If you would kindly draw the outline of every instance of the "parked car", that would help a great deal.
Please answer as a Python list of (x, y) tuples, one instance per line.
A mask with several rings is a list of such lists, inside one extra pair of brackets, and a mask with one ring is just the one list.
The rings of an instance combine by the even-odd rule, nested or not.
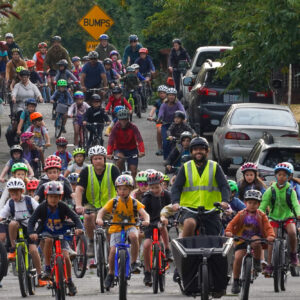
[(225, 114), (231, 105), (235, 103), (273, 103), (272, 91), (260, 92), (251, 89), (244, 95), (239, 89), (227, 90), (231, 80), (229, 75), (222, 78), (217, 76), (218, 71), (223, 65), (219, 62), (215, 62), (208, 60), (202, 65), (194, 84), (191, 78), (185, 78), (184, 84), (191, 87), (188, 109), (189, 121), (199, 135), (203, 135), (204, 132), (213, 132), (220, 124)]
[(194, 81), (195, 80), (200, 69), (203, 63), (208, 59), (214, 61), (218, 60), (223, 57), (222, 56), (223, 53), (228, 50), (232, 50), (233, 47), (225, 46), (207, 46), (203, 47), (198, 47), (192, 59), (190, 67), (185, 73), (186, 74), (182, 74), (180, 82), (180, 89), (182, 94), (181, 101), (187, 109), (188, 105), (188, 101), (190, 92), (189, 86), (185, 86), (183, 82), (185, 78), (190, 78)]
[(269, 133), (274, 137), (291, 137), (295, 138), (298, 137), (299, 129), (298, 125), (290, 109), (286, 106), (269, 104), (245, 103), (238, 104), (233, 104), (224, 117), (220, 126), (215, 131), (213, 135), (213, 157), (221, 164), (223, 168), (227, 169), (234, 160), (237, 159), (245, 160), (255, 144), (265, 133)]
[[(266, 135), (261, 139), (259, 139), (252, 149), (246, 161), (255, 163), (258, 167), (260, 178), (265, 182), (267, 186), (272, 182), (275, 181), (274, 170), (276, 165), (281, 162), (290, 162), (294, 167), (294, 177), (300, 178), (300, 141), (299, 139), (283, 137), (275, 138), (271, 135)], [(240, 181), (243, 177), (241, 167), (237, 170), (236, 177), (237, 181)]]

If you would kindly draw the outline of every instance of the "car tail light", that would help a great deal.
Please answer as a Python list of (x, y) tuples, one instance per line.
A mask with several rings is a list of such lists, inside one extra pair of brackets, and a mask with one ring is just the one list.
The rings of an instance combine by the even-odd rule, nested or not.
[(225, 136), (225, 139), (238, 140), (250, 140), (249, 136), (247, 134), (239, 132), (227, 132)]
[(269, 92), (256, 92), (256, 97), (272, 97), (273, 93), (272, 91), (267, 91)]
[(188, 89), (189, 92), (192, 90), (193, 86), (189, 86)]
[(280, 137), (298, 137), (298, 134), (285, 134), (287, 135), (283, 135)]
[(207, 114), (203, 114), (202, 117), (203, 119), (207, 119), (211, 116)]
[(197, 88), (197, 92), (199, 95), (210, 96), (217, 96), (218, 92), (214, 90), (206, 88), (199, 88), (198, 90)]

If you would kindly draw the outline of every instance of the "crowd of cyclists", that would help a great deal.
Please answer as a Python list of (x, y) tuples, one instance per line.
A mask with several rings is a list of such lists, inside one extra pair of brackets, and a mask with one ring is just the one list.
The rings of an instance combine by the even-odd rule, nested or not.
[[(196, 235), (200, 224), (197, 215), (198, 208), (203, 206), (205, 211), (213, 210), (216, 202), (220, 203), (220, 208), (202, 219), (206, 234), (214, 236), (224, 235), (229, 238), (236, 236), (253, 239), (266, 238), (269, 242), (267, 263), (260, 243), (253, 243), (254, 259), (254, 268), (268, 277), (272, 276), (272, 243), (276, 237), (278, 222), (284, 220), (289, 243), (290, 265), (299, 265), (296, 219), (300, 219), (300, 186), (298, 180), (293, 178), (294, 168), (288, 161), (278, 164), (274, 171), (276, 181), (268, 188), (261, 179), (256, 164), (245, 162), (242, 167), (243, 179), (239, 182), (228, 180), (219, 164), (209, 159), (209, 142), (198, 135), (188, 123), (186, 111), (178, 98), (180, 72), (178, 66), (180, 61), (190, 62), (190, 58), (179, 39), (174, 39), (169, 61), (169, 68), (174, 78), (157, 87), (157, 97), (147, 119), (156, 123), (157, 156), (163, 156), (166, 174), (154, 169), (138, 170), (138, 160), (146, 154), (142, 133), (132, 119), (132, 115), (136, 110), (138, 96), (142, 98), (142, 108), (145, 113), (148, 102), (142, 91), (144, 82), (152, 93), (151, 81), (155, 68), (147, 49), (140, 44), (136, 35), (131, 35), (122, 59), (106, 34), (101, 35), (99, 45), (85, 57), (70, 57), (59, 36), (54, 36), (49, 50), (45, 42), (39, 43), (38, 50), (31, 59), (25, 60), (11, 33), (7, 33), (4, 41), (0, 42), (0, 65), (2, 84), (2, 97), (8, 91), (11, 108), (11, 123), (6, 134), (11, 157), (0, 173), (0, 182), (6, 183), (0, 201), (0, 241), (7, 246), (9, 262), (16, 260), (16, 242), (19, 226), (23, 228), (38, 277), (38, 286), (52, 285), (51, 259), (53, 246), (51, 235), (64, 234), (69, 228), (64, 221), (71, 220), (75, 225), (75, 235), (85, 235), (87, 239), (87, 255), (90, 259), (89, 268), (96, 267), (94, 232), (98, 226), (105, 226), (107, 219), (113, 223), (105, 233), (109, 242), (108, 273), (104, 282), (105, 289), (113, 288), (115, 280), (115, 252), (122, 238), (122, 222), (130, 223), (125, 228), (130, 244), (131, 261), (130, 270), (133, 275), (144, 271), (144, 285), (152, 286), (151, 268), (153, 229), (160, 222), (159, 231), (164, 248), (166, 261), (173, 261), (168, 229), (169, 219), (176, 217), (180, 237), (185, 238)], [(56, 139), (57, 151), (45, 157), (45, 151), (50, 145), (50, 138), (43, 115), (38, 110), (38, 102), (52, 102), (54, 119), (60, 104), (67, 106), (67, 111), (63, 113), (63, 134), (68, 118), (72, 118), (74, 131), (74, 148), (71, 154), (68, 150), (68, 140), (61, 136)], [(240, 277), (242, 260), (246, 253), (246, 242), (237, 242), (234, 249), (232, 294), (240, 293)], [(72, 279), (72, 257), (76, 256), (67, 237), (60, 242), (66, 266), (68, 294), (74, 296), (78, 291)], [(97, 145), (93, 144), (94, 136), (102, 136), (104, 125), (108, 126), (104, 132), (108, 136), (107, 147), (103, 146), (103, 138)], [(79, 134), (82, 125), (90, 132), (87, 143), (83, 144)], [(226, 293), (227, 280), (215, 294), (219, 298)], [(42, 86), (50, 87), (49, 100), (41, 91)], [(181, 282), (180, 274), (175, 267), (173, 278), (175, 282)], [(142, 219), (140, 228), (134, 225), (138, 219)], [(45, 234), (46, 238), (40, 239), (40, 234)]]

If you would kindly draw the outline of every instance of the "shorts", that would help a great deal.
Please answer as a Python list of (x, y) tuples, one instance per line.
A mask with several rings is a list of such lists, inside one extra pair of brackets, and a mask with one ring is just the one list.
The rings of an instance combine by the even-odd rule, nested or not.
[[(153, 233), (153, 228), (155, 227), (151, 226), (146, 227), (143, 231), (144, 233), (144, 238), (147, 239), (152, 239)], [(158, 228), (158, 234), (160, 238), (160, 231)]]
[[(295, 220), (292, 218), (288, 219), (284, 222), (284, 228), (286, 228), (288, 224), (296, 224)], [(270, 223), (273, 228), (279, 228), (279, 223), (273, 220), (271, 220)]]
[(243, 242), (239, 244), (234, 247), (234, 250), (235, 252), (239, 250), (246, 250), (247, 248), (247, 244), (244, 242)]
[(122, 150), (117, 150), (113, 153), (116, 155), (119, 153), (122, 153), (125, 157), (129, 157), (131, 158), (126, 159), (127, 162), (129, 166), (131, 165), (138, 166), (138, 157), (134, 158), (132, 158), (130, 156), (138, 155), (138, 149), (127, 150), (121, 149)]
[(22, 227), (24, 236), (27, 241), (28, 245), (32, 244), (36, 244), (36, 242), (30, 239), (27, 232), (27, 227), (26, 227), (23, 225), (20, 226)]
[[(69, 250), (70, 248), (69, 243), (67, 239), (62, 239), (64, 240), (60, 240), (61, 244), (61, 249), (64, 250)], [(51, 237), (51, 233), (50, 233), (47, 231), (41, 233), (47, 235), (49, 235), (49, 237)]]
[(9, 225), (1, 224), (0, 225), (0, 233), (7, 233), (7, 232), (8, 228), (7, 230), (8, 226)]
[(80, 127), (83, 123), (83, 115), (78, 115), (74, 118), (73, 123), (73, 124), (80, 125)]
[[(115, 245), (121, 242), (121, 232), (114, 232), (116, 233), (111, 233), (110, 240), (110, 247), (117, 246)], [(135, 227), (130, 227), (130, 228), (126, 230), (127, 237), (130, 233), (135, 233), (138, 238), (138, 229)]]

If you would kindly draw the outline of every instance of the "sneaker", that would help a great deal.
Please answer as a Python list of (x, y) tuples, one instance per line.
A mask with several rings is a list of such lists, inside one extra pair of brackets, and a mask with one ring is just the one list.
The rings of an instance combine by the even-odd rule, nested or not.
[(226, 296), (226, 290), (222, 290), (217, 292), (212, 292), (212, 297), (213, 299), (218, 298), (220, 298), (224, 296), (225, 294)]
[(131, 265), (131, 273), (136, 274), (140, 274), (141, 271), (140, 268), (139, 264), (137, 262), (133, 262)]
[(290, 261), (293, 266), (297, 266), (299, 265), (299, 261), (297, 253), (290, 253)]
[(75, 296), (77, 292), (77, 289), (73, 282), (74, 281), (69, 281), (67, 284), (68, 289), (69, 293), (68, 292), (69, 296)]
[(10, 261), (15, 261), (16, 257), (16, 253), (15, 249), (10, 249), (10, 251), (7, 256), (7, 259)]
[(272, 265), (267, 265), (264, 269), (264, 273), (265, 277), (271, 277), (273, 272), (273, 268)]
[(106, 278), (105, 277), (104, 286), (107, 290), (108, 289), (113, 286), (114, 279), (114, 275), (112, 274), (108, 274)]
[(38, 285), (36, 286), (41, 287), (43, 287), (47, 285), (48, 283), (48, 281), (47, 280), (43, 280), (42, 278), (42, 274), (41, 273), (38, 277)]
[(41, 279), (44, 280), (50, 280), (51, 278), (51, 270), (45, 269), (45, 270), (41, 275)]
[(87, 256), (90, 257), (94, 257), (94, 244), (93, 242), (89, 242), (87, 250)]
[(90, 269), (94, 269), (98, 267), (97, 266), (94, 259), (90, 259), (89, 267)]
[(163, 155), (163, 151), (162, 150), (158, 150), (155, 154), (158, 156), (162, 156)]
[(174, 270), (173, 276), (173, 280), (176, 284), (177, 283), (180, 281), (180, 277), (178, 272), (176, 267)]
[(232, 294), (239, 294), (240, 292), (240, 283), (239, 279), (234, 279), (232, 286), (232, 289), (231, 290)]
[(169, 262), (173, 262), (174, 259), (172, 253), (170, 249), (166, 249), (165, 252), (166, 258)]
[(144, 280), (143, 280), (145, 285), (148, 286), (150, 286), (151, 288), (152, 284), (152, 277), (150, 272), (146, 271), (144, 273)]
[(261, 262), (260, 259), (254, 259), (254, 268), (256, 272), (260, 273), (262, 270), (261, 266)]

